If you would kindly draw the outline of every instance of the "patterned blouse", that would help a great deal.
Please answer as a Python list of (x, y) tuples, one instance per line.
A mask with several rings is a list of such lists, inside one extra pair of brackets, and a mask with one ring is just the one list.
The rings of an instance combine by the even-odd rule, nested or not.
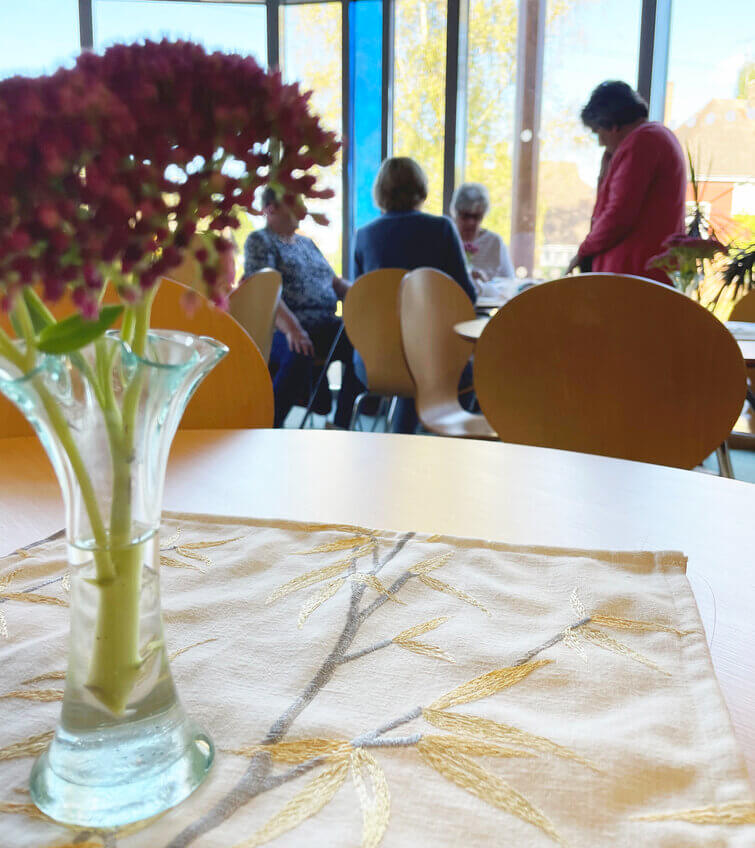
[(282, 299), (306, 330), (336, 322), (335, 311), (338, 298), (332, 286), (334, 272), (320, 251), (310, 238), (296, 234), (291, 242), (284, 241), (268, 228), (252, 232), (245, 242), (245, 258), (244, 275), (248, 276), (266, 267), (277, 269), (282, 274)]

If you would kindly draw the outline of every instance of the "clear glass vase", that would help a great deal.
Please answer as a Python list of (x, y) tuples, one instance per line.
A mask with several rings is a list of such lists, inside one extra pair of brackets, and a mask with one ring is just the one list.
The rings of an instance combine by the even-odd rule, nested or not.
[(179, 332), (161, 331), (149, 333), (144, 356), (137, 356), (113, 331), (77, 353), (62, 356), (40, 355), (34, 368), (24, 375), (0, 359), (0, 390), (17, 405), (34, 427), (54, 466), (63, 493), (71, 577), (69, 658), (61, 716), (49, 749), (37, 759), (31, 774), (31, 795), (38, 808), (55, 820), (71, 825), (112, 828), (153, 816), (181, 802), (201, 783), (213, 762), (214, 750), (208, 735), (184, 712), (172, 679), (163, 635), (159, 583), (159, 529), (165, 471), (170, 445), (187, 402), (201, 380), (228, 350), (221, 343)]

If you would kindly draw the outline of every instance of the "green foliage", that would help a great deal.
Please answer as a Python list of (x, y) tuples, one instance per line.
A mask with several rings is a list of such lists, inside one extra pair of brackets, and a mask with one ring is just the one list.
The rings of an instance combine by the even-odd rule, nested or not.
[(740, 99), (746, 99), (748, 94), (748, 85), (755, 85), (755, 61), (748, 61), (743, 65), (738, 74), (736, 96)]
[(49, 324), (40, 332), (37, 347), (40, 352), (51, 354), (66, 354), (80, 349), (98, 338), (117, 321), (123, 311), (123, 306), (119, 305), (104, 306), (95, 320), (86, 320), (80, 314), (73, 315), (57, 323)]

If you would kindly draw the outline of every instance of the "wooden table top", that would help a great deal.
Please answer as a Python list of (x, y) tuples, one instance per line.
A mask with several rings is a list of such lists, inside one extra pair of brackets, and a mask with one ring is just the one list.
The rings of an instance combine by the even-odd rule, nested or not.
[[(499, 443), (431, 437), (321, 431), (249, 430), (245, 431), (185, 431), (177, 434), (170, 460), (165, 493), (166, 509), (219, 514), (361, 524), (390, 529), (449, 534), (517, 543), (607, 549), (680, 550), (689, 557), (688, 575), (706, 628), (714, 666), (755, 786), (755, 590), (752, 547), (755, 489), (753, 485), (692, 472), (568, 452)], [(0, 537), (4, 553), (59, 530), (63, 524), (63, 508), (54, 474), (40, 444), (34, 438), (0, 439)]]
[[(746, 365), (750, 367), (755, 366), (755, 328), (752, 324), (745, 322), (728, 322), (727, 325), (737, 341)], [(475, 319), (454, 324), (454, 331), (463, 338), (476, 343), (490, 319), (487, 315)], [(743, 326), (751, 328), (753, 330), (741, 332), (738, 330)], [(747, 336), (746, 338), (738, 337), (742, 335)]]

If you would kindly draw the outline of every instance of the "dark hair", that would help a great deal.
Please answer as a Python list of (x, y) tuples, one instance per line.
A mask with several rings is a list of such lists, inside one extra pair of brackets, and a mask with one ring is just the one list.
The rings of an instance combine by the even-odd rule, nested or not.
[(408, 157), (393, 157), (384, 160), (380, 167), (373, 186), (373, 199), (377, 207), (386, 212), (393, 212), (412, 211), (422, 204), (427, 197), (428, 191), (427, 177), (421, 167), (412, 159)]
[(648, 117), (648, 107), (646, 101), (634, 90), (627, 83), (619, 81), (606, 81), (597, 86), (593, 91), (588, 101), (581, 113), (582, 122), (591, 129), (609, 129), (633, 123), (639, 119)]
[(266, 186), (262, 192), (261, 201), (263, 209), (268, 206), (278, 204), (278, 197), (275, 189), (270, 186)]

